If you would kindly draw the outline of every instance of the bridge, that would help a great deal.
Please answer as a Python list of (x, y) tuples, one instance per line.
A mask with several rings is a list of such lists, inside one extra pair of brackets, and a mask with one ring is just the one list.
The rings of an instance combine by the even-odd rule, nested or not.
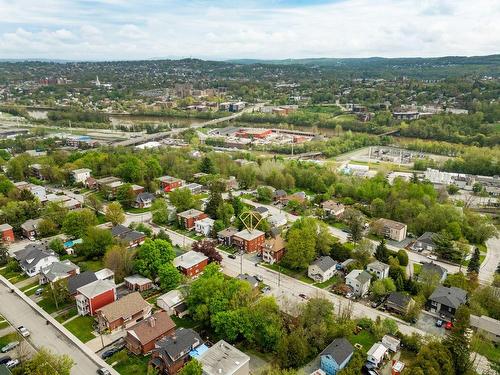
[(323, 153), (321, 152), (306, 152), (308, 153), (304, 153), (288, 156), (284, 158), (288, 160), (308, 159), (314, 159), (318, 157), (323, 155)]

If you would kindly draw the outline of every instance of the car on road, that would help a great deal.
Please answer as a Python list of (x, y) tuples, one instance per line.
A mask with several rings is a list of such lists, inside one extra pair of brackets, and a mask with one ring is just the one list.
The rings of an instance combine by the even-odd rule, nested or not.
[(444, 320), (438, 319), (435, 324), (437, 328), (438, 327), (442, 327), (443, 323), (443, 321)]
[(101, 354), (101, 358), (104, 359), (110, 358), (112, 356), (120, 350), (119, 348), (112, 348), (105, 351)]
[(19, 341), (12, 341), (14, 342), (9, 342), (8, 344), (1, 348), (1, 352), (4, 353), (5, 353), (15, 348), (20, 345)]
[(42, 295), (44, 288), (38, 288), (37, 290), (36, 288), (35, 295), (38, 296)]
[(30, 336), (30, 332), (27, 328), (23, 326), (20, 326), (17, 328), (19, 332), (20, 332), (23, 337), (28, 337)]
[(228, 258), (232, 259), (236, 259), (236, 255), (232, 254), (230, 254), (229, 253)]
[(3, 356), (5, 357), (1, 357), (0, 360), (0, 365), (3, 365), (10, 361), (12, 358), (9, 356)]
[(271, 288), (268, 286), (266, 286), (262, 288), (262, 293), (267, 293), (271, 291)]
[(299, 296), (300, 297), (307, 300), (308, 299), (307, 295), (306, 295), (302, 293), (300, 293)]
[(12, 368), (18, 365), (19, 365), (20, 361), (17, 359), (13, 359), (9, 361), (4, 365), (8, 368)]
[(102, 375), (110, 375), (110, 373), (108, 369), (104, 368), (101, 368), (97, 370), (97, 374)]
[(259, 282), (263, 282), (263, 277), (260, 275), (254, 275), (255, 279), (259, 281)]
[(444, 328), (447, 330), (451, 330), (453, 327), (453, 323), (450, 321), (449, 321), (445, 323)]
[(436, 260), (438, 259), (436, 255), (427, 255), (427, 258), (432, 260)]
[(380, 307), (379, 306), (383, 303), (380, 301), (375, 301), (371, 303), (371, 307), (374, 308)]

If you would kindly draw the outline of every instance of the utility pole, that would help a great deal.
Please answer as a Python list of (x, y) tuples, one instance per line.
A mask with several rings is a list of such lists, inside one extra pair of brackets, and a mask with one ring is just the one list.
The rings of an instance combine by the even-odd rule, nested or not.
[(242, 266), (243, 252), (244, 254), (243, 250), (240, 250), (240, 275), (244, 274), (243, 273), (242, 270)]
[(280, 278), (281, 274), (281, 267), (279, 263), (278, 266), (278, 287), (280, 287), (280, 282), (281, 276)]

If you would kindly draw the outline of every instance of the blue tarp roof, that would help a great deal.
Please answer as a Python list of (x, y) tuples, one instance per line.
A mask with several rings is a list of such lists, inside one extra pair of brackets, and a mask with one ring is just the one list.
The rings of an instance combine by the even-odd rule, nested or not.
[(208, 350), (208, 347), (204, 344), (202, 344), (195, 349), (191, 351), (190, 351), (189, 355), (193, 358), (198, 359), (202, 354)]

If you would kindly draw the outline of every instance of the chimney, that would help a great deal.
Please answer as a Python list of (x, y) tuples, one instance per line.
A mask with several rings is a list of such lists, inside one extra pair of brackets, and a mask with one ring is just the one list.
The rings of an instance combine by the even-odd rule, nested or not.
[(149, 321), (150, 325), (150, 326), (154, 328), (155, 327), (156, 319), (157, 318), (151, 317)]

